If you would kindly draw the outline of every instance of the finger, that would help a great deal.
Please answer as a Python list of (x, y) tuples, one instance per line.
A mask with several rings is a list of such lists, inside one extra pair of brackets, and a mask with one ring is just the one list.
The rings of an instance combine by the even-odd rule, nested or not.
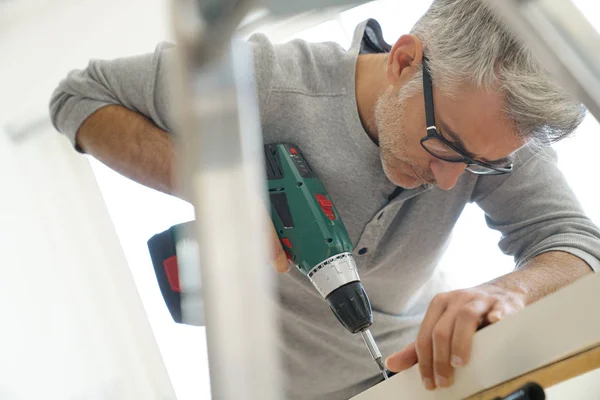
[(403, 349), (391, 355), (387, 358), (385, 363), (387, 368), (391, 371), (397, 373), (407, 369), (411, 367), (416, 364), (418, 360), (416, 350), (415, 344), (414, 342), (407, 346)]
[(433, 369), (433, 352), (432, 335), (433, 329), (441, 316), (447, 308), (448, 300), (448, 293), (436, 295), (431, 302), (422, 323), (417, 337), (416, 348), (420, 373), (425, 387), (429, 390), (435, 389)]
[(286, 253), (284, 251), (274, 226), (271, 222), (269, 222), (270, 228), (270, 235), (271, 256), (271, 260), (273, 264), (276, 271), (282, 273), (288, 272), (290, 269), (290, 267)]
[(443, 314), (438, 321), (432, 332), (433, 346), (433, 363), (434, 381), (437, 387), (447, 387), (452, 384), (453, 376), (453, 369), (450, 363), (451, 344), (457, 312), (460, 308), (451, 305)]
[(491, 297), (480, 297), (465, 304), (458, 311), (455, 320), (454, 332), (451, 344), (451, 365), (456, 368), (466, 365), (470, 361), (471, 351), (472, 339), (478, 327), (483, 321), (486, 315), (494, 305), (495, 299)]
[(270, 261), (276, 271), (282, 273), (290, 271), (290, 266), (288, 262), (287, 256), (283, 248), (267, 207), (261, 207), (261, 218), (265, 218), (267, 222), (264, 226), (266, 230), (265, 232), (268, 236), (268, 242), (270, 250)]

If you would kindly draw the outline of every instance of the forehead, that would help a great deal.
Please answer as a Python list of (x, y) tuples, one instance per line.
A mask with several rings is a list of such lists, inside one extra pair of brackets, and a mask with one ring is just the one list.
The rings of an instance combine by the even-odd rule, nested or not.
[(514, 125), (508, 117), (505, 111), (505, 95), (499, 91), (483, 90), (474, 87), (466, 86), (455, 90), (451, 97), (434, 87), (434, 101), (436, 124), (444, 134), (444, 128), (455, 132), (464, 144), (464, 149), (477, 158), (492, 161), (505, 158), (524, 145), (523, 139), (518, 137)]

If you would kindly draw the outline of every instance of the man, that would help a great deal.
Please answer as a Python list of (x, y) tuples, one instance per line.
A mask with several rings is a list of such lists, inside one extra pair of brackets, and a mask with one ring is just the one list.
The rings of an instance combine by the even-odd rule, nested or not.
[[(437, 0), (408, 35), (401, 36), (392, 48), (383, 41), (376, 21), (370, 20), (358, 26), (351, 49), (345, 51), (335, 44), (310, 44), (300, 41), (274, 46), (261, 34), (251, 38), (264, 142), (292, 142), (299, 146), (326, 186), (350, 234), (361, 278), (372, 302), (375, 322), (372, 330), (391, 371), (401, 371), (417, 363), (427, 389), (452, 385), (454, 369), (469, 363), (472, 336), (479, 327), (510, 315), (538, 299), (600, 267), (600, 232), (585, 215), (558, 168), (551, 149), (540, 155), (539, 148), (565, 137), (577, 127), (585, 113), (549, 77), (533, 57), (499, 23), (480, 0)], [(167, 193), (173, 193), (171, 166), (175, 158), (170, 63), (174, 49), (169, 45), (159, 45), (153, 54), (109, 61), (92, 61), (85, 70), (71, 72), (53, 94), (50, 107), (54, 126), (68, 137), (79, 151), (88, 153), (132, 179)], [(286, 370), (285, 389), (289, 399), (346, 399), (377, 383), (380, 379), (359, 338), (345, 332), (307, 279), (294, 269), (278, 278), (281, 348)], [(515, 257), (516, 271), (476, 287), (435, 295), (428, 292), (427, 286), (448, 241), (452, 229), (466, 202), (475, 202), (485, 211), (488, 225), (502, 233), (499, 248)], [(279, 272), (287, 271), (285, 256), (278, 246), (273, 258)]]

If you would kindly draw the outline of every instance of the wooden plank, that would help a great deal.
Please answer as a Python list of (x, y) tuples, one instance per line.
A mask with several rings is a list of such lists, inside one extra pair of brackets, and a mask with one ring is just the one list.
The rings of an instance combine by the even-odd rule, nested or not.
[[(464, 399), (496, 386), (500, 383), (507, 382), (543, 367), (574, 356), (583, 351), (600, 345), (600, 313), (590, 311), (591, 305), (596, 304), (600, 287), (600, 274), (591, 274), (530, 305), (520, 312), (508, 317), (477, 332), (474, 337), (472, 348), (472, 358), (467, 366), (455, 370), (454, 384), (449, 388), (428, 391), (423, 387), (417, 365), (406, 370), (354, 397), (353, 400), (376, 400), (399, 397), (420, 400), (449, 400)], [(581, 367), (580, 360), (569, 368), (592, 368), (595, 361), (588, 367)], [(556, 374), (568, 376), (567, 370), (559, 370), (560, 366), (556, 366)], [(594, 361), (597, 353), (593, 352), (591, 357)]]
[(600, 368), (600, 345), (590, 349), (528, 373), (509, 381), (479, 393), (468, 398), (467, 400), (489, 400), (498, 397), (505, 397), (519, 388), (528, 382), (535, 382), (545, 389), (588, 372)]

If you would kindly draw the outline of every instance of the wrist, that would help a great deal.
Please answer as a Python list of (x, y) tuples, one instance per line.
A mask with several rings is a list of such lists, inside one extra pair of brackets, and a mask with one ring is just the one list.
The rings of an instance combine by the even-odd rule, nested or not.
[(516, 279), (510, 273), (489, 282), (483, 283), (484, 289), (492, 293), (496, 293), (504, 297), (509, 297), (524, 306), (526, 306), (536, 300), (531, 295), (532, 291), (527, 282), (522, 280)]

